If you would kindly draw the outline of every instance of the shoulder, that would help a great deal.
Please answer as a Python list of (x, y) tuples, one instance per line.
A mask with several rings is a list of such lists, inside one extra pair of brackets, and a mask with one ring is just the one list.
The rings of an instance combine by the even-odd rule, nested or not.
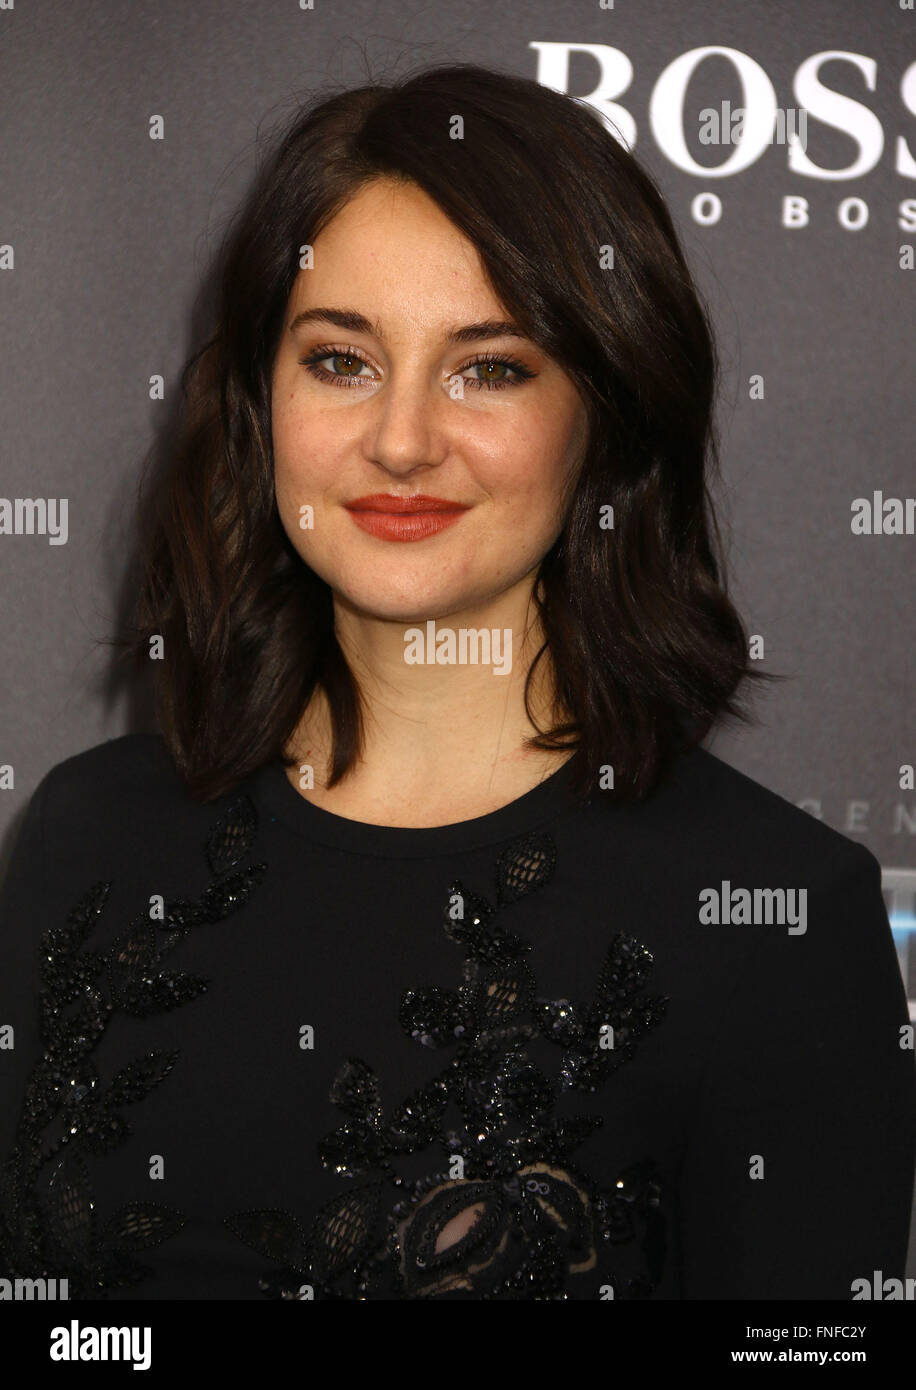
[(43, 777), (33, 797), (19, 859), (19, 874), (34, 883), (40, 877), (50, 916), (66, 911), (92, 881), (113, 883), (112, 898), (121, 892), (125, 904), (150, 891), (149, 884), (170, 884), (169, 892), (193, 894), (209, 880), (208, 844), (243, 786), (210, 801), (192, 798), (161, 734), (128, 734), (96, 745), (55, 764)]
[(129, 864), (136, 867), (172, 856), (185, 841), (195, 845), (219, 817), (225, 798), (210, 803), (192, 798), (161, 734), (128, 734), (93, 746), (54, 765), (41, 780), (34, 799), (41, 843), (50, 863), (85, 873), (91, 864), (98, 876), (111, 877)]
[(863, 877), (880, 886), (880, 863), (864, 844), (847, 836), (703, 748), (696, 748), (678, 760), (663, 797), (667, 813), (676, 817), (680, 837), (687, 852), (705, 864), (715, 862), (751, 875), (764, 884), (776, 873), (799, 880), (820, 891), (828, 891), (850, 876)]
[(873, 1084), (894, 1084), (910, 1106), (913, 1098), (912, 1053), (900, 1052), (899, 1029), (908, 1023), (907, 999), (882, 889), (880, 860), (864, 845), (849, 838), (705, 750), (695, 750), (682, 759), (671, 784), (683, 837), (692, 858), (690, 883), (704, 895), (708, 906), (701, 931), (717, 959), (726, 959), (731, 979), (723, 994), (712, 1071), (774, 1107), (825, 1096), (855, 1076), (861, 1094)]
[[(717, 946), (732, 934), (747, 943), (738, 996), (747, 1017), (758, 1005), (766, 1011), (778, 998), (784, 1027), (808, 1038), (815, 1024), (827, 1038), (830, 1018), (850, 1018), (858, 1009), (860, 1021), (887, 1039), (908, 1017), (906, 997), (882, 888), (881, 863), (871, 851), (707, 751), (697, 750), (687, 758), (695, 767), (680, 769), (684, 790), (690, 789), (691, 815), (686, 833), (696, 852), (695, 884), (699, 878), (707, 901), (720, 908), (709, 929)], [(791, 1025), (788, 1016), (794, 1009), (797, 1015)]]
[(162, 735), (155, 733), (129, 733), (102, 742), (69, 757), (54, 765), (46, 775), (62, 786), (68, 781), (105, 780), (141, 772), (176, 770)]
[(63, 821), (95, 819), (106, 813), (122, 819), (159, 801), (173, 804), (190, 799), (161, 734), (134, 733), (108, 740), (56, 763), (45, 775), (38, 787), (46, 830)]

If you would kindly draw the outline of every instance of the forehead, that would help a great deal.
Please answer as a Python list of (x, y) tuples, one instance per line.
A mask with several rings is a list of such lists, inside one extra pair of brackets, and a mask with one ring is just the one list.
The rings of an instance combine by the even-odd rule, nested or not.
[(335, 240), (354, 234), (365, 236), (368, 232), (383, 237), (395, 235), (418, 239), (432, 237), (443, 243), (464, 243), (472, 249), (464, 236), (434, 199), (416, 184), (396, 179), (378, 177), (365, 182), (356, 189), (322, 230), (315, 242)]
[(482, 260), (472, 242), (454, 225), (434, 200), (415, 185), (380, 178), (360, 187), (318, 234), (313, 243), (313, 266), (299, 271), (290, 296), (290, 316), (315, 305), (333, 304), (355, 309), (385, 328), (437, 328), (505, 313), (487, 277)]

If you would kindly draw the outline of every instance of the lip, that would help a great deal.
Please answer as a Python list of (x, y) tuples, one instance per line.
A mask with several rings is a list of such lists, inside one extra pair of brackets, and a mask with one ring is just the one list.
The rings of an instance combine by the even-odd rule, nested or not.
[(422, 494), (407, 497), (385, 494), (373, 494), (361, 497), (344, 504), (348, 510), (393, 515), (425, 514), (432, 512), (460, 512), (468, 509), (467, 505), (445, 499)]
[(360, 529), (380, 539), (401, 542), (422, 540), (451, 526), (470, 508), (464, 504), (422, 494), (404, 498), (386, 494), (374, 494), (355, 499), (344, 505)]

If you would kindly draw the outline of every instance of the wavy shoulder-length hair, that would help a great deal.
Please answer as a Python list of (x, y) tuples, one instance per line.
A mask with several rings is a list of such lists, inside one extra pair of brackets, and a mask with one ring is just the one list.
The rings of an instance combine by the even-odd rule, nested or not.
[(548, 649), (554, 678), (553, 723), (528, 739), (533, 748), (573, 751), (572, 785), (583, 798), (598, 789), (601, 769), (612, 768), (615, 798), (644, 798), (677, 754), (699, 743), (718, 719), (754, 721), (735, 696), (744, 678), (768, 679), (749, 665), (748, 634), (726, 594), (721, 536), (707, 486), (719, 464), (712, 416), (718, 371), (712, 331), (661, 194), (651, 178), (590, 107), (534, 81), (469, 64), (447, 64), (314, 99), (284, 125), (223, 239), (216, 265), (213, 335), (189, 357), (182, 374), (181, 419), (167, 463), (140, 507), (140, 587), (126, 652), (148, 668), (152, 639), (163, 638), (164, 660), (153, 661), (159, 727), (190, 794), (200, 801), (218, 797), (270, 759), (293, 763), (285, 748), (317, 686), (327, 695), (333, 723), (331, 786), (343, 779), (362, 755), (363, 712), (359, 688), (335, 635), (332, 592), (294, 550), (281, 524), (275, 499), (271, 423), (271, 372), (301, 253), (366, 181), (381, 177), (412, 182), (426, 192), (477, 248), (496, 294), (515, 320), (578, 383), (590, 417), (589, 445), (559, 536), (540, 564), (533, 594), (545, 634), (524, 685)]

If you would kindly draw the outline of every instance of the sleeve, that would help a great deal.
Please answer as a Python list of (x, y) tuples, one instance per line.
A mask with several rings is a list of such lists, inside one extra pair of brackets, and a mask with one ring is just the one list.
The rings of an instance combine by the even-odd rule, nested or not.
[(8, 868), (0, 890), (0, 1167), (11, 1149), (28, 1075), (42, 1053), (39, 1019), (39, 941), (47, 926), (47, 885), (44, 850), (44, 817), (49, 773), (31, 796), (14, 842)]
[[(682, 1296), (687, 1299), (851, 1300), (856, 1279), (904, 1278), (916, 1156), (916, 1071), (911, 1041), (906, 1047), (907, 1002), (883, 897), (879, 861), (866, 848), (854, 844), (807, 895), (807, 928), (803, 934), (789, 935), (786, 926), (763, 925), (736, 982), (706, 1068), (681, 1167), (679, 1189)], [(750, 930), (735, 924), (714, 930)]]

